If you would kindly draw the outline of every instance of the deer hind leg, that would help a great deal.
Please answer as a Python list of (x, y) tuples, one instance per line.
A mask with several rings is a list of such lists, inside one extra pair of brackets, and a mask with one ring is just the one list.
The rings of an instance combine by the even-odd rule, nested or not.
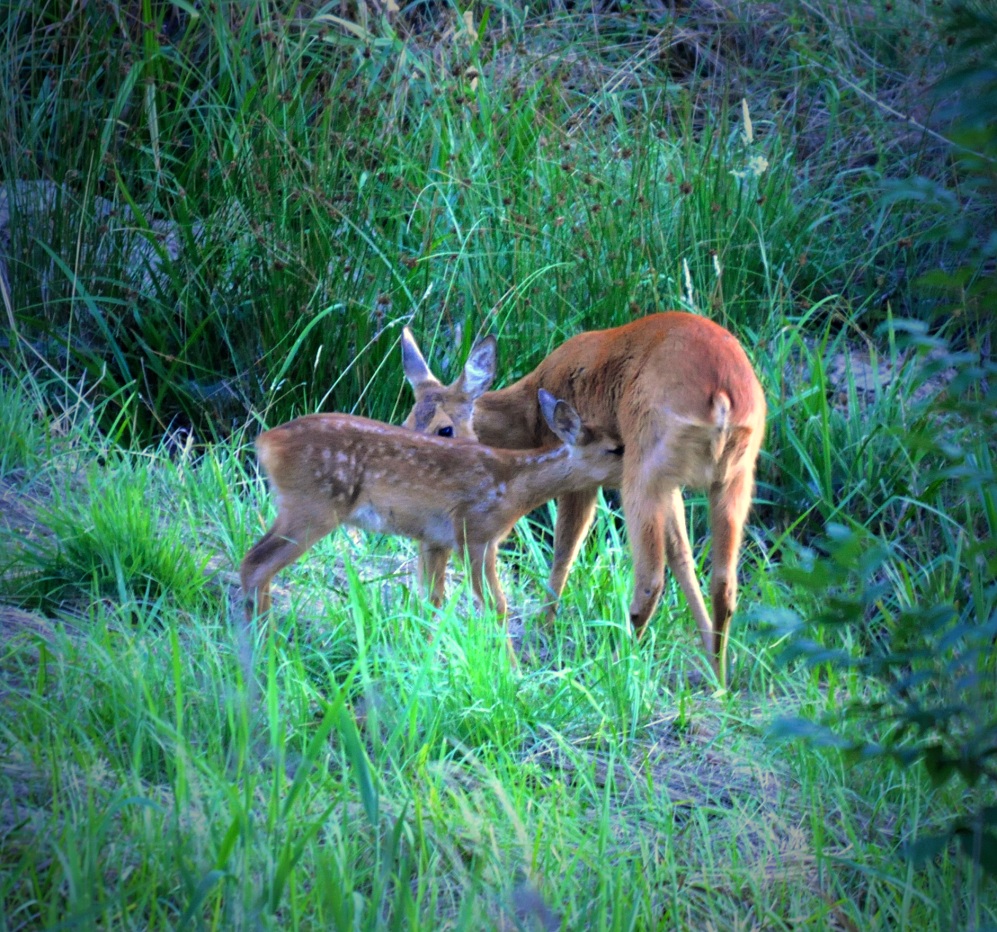
[(548, 581), (548, 593), (551, 600), (546, 609), (547, 620), (552, 623), (557, 611), (557, 606), (571, 568), (594, 518), (597, 496), (597, 489), (583, 492), (567, 493), (559, 497), (557, 504), (557, 513), (554, 535), (554, 554)]
[(278, 516), (270, 530), (251, 548), (240, 565), (240, 576), (243, 592), (246, 623), (251, 623), (255, 615), (261, 615), (270, 608), (270, 585), (274, 575), (297, 559), (315, 543), (335, 528), (340, 521), (333, 515), (315, 515), (309, 511), (297, 518), (293, 509), (285, 508)]
[(419, 549), (418, 566), (418, 577), (421, 584), (427, 593), (431, 604), (438, 608), (442, 605), (445, 598), (445, 577), (446, 569), (451, 553), (451, 548), (421, 544)]
[(726, 655), (730, 621), (736, 606), (737, 592), (737, 566), (745, 522), (750, 508), (753, 474), (749, 469), (733, 475), (725, 484), (713, 487), (710, 491), (710, 502), (712, 545), (712, 566), (710, 587), (713, 613), (712, 638), (708, 650), (723, 684), (726, 674)]
[(484, 559), (484, 573), (486, 581), (493, 597), (497, 616), (502, 620), (507, 616), (508, 604), (499, 579), (497, 567), (498, 541), (490, 541), (486, 547)]
[(630, 619), (636, 635), (640, 637), (662, 594), (665, 557), (665, 511), (656, 483), (647, 481), (644, 469), (639, 474), (635, 476), (625, 475), (621, 494), (634, 565), (634, 588), (630, 609)]
[(688, 535), (684, 503), (679, 487), (674, 487), (665, 495), (665, 539), (667, 562), (686, 599), (689, 608), (695, 619), (707, 657), (714, 668), (714, 630), (705, 603), (701, 587), (696, 574), (696, 568)]

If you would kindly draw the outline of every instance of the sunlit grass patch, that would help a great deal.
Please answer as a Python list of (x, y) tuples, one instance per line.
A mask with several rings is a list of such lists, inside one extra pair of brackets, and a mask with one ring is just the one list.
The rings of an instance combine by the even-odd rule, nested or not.
[(148, 463), (124, 458), (103, 468), (91, 468), (81, 480), (71, 476), (57, 477), (50, 498), (39, 505), (34, 515), (43, 532), (19, 541), (8, 534), (10, 547), (4, 569), (18, 601), (52, 607), (86, 598), (111, 599), (125, 602), (135, 599), (152, 606), (166, 599), (187, 612), (204, 604), (207, 557), (200, 547), (186, 508), (166, 508), (167, 503), (155, 496)]

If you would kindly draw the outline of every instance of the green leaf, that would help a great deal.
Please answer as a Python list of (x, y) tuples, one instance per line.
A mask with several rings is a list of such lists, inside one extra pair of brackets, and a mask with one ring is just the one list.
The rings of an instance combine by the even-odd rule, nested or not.
[(375, 785), (369, 761), (363, 747), (353, 715), (344, 705), (339, 711), (339, 731), (358, 786), (363, 806), (370, 826), (376, 832), (379, 822), (379, 795)]

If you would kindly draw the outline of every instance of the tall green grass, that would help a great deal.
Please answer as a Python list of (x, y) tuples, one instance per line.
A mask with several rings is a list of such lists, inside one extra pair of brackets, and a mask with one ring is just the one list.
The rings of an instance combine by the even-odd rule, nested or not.
[[(923, 18), (887, 16), (871, 30), (831, 5), (789, 18), (777, 35), (792, 49), (785, 60), (758, 57), (756, 30), (772, 24), (748, 18), (717, 47), (722, 75), (706, 76), (682, 57), (696, 41), (713, 42), (708, 21), (663, 23), (680, 37), (659, 60), (661, 38), (641, 16), (534, 20), (504, 7), (480, 12), (471, 32), (453, 9), (437, 9), (441, 32), (340, 15), (249, 0), (200, 12), (148, 3), (132, 8), (14, 4), (4, 24), (8, 78), (0, 89), (0, 111), (7, 116), (0, 154), (2, 178), (49, 182), (50, 209), (39, 211), (28, 193), (8, 191), (14, 215), (8, 263), (17, 328), (5, 355), (17, 365), (35, 365), (35, 351), (74, 378), (81, 373), (107, 397), (140, 396), (133, 428), (141, 441), (179, 423), (207, 436), (237, 428), (255, 408), (282, 418), (318, 407), (397, 416), (402, 383), (389, 359), (401, 324), (410, 321), (424, 334), (441, 333), (457, 359), (481, 330), (498, 331), (509, 345), (509, 377), (526, 370), (568, 334), (670, 306), (701, 309), (750, 337), (803, 304), (877, 321), (885, 301), (914, 308), (904, 279), (884, 274), (902, 236), (915, 236), (908, 211), (874, 204), (882, 175), (904, 173), (927, 153), (857, 171), (840, 152), (849, 134), (881, 134), (880, 146), (892, 145), (882, 111), (849, 91), (848, 79), (875, 55), (914, 47)], [(881, 69), (892, 89), (902, 75)], [(853, 259), (856, 240), (863, 242), (863, 263)], [(842, 85), (826, 74), (841, 65)]]
[[(833, 746), (775, 745), (766, 739), (772, 720), (787, 714), (818, 716), (877, 692), (853, 673), (778, 662), (779, 644), (752, 606), (771, 601), (806, 614), (814, 593), (771, 565), (790, 562), (784, 533), (753, 521), (742, 565), (742, 610), (734, 621), (732, 690), (712, 697), (694, 684), (703, 659), (685, 603), (672, 584), (644, 641), (634, 643), (624, 623), (631, 582), (625, 541), (612, 508), (603, 503), (553, 630), (539, 621), (550, 544), (527, 523), (500, 562), (523, 647), (519, 668), (511, 668), (497, 620), (474, 609), (460, 566), (449, 582), (450, 601), (437, 612), (414, 595), (414, 546), (404, 541), (336, 533), (277, 578), (274, 627), (254, 634), (253, 661), (246, 667), (234, 566), (265, 524), (265, 490), (234, 443), (204, 449), (119, 450), (104, 466), (103, 532), (88, 538), (95, 559), (121, 535), (140, 553), (168, 545), (214, 555), (215, 577), (207, 583), (200, 563), (177, 561), (162, 599), (95, 587), (46, 619), (20, 609), (0, 608), (4, 697), (0, 775), (8, 818), (0, 872), (3, 913), (28, 928), (98, 924), (126, 928), (432, 928), (587, 927), (608, 929), (734, 927), (746, 920), (777, 927), (885, 922), (907, 928), (983, 927), (997, 918), (991, 890), (951, 848), (915, 865), (904, 856), (913, 841), (936, 832), (962, 803), (953, 785), (935, 788), (922, 771), (883, 759), (849, 762)], [(908, 365), (882, 393), (855, 406), (849, 423), (826, 417), (816, 439), (832, 448), (877, 437), (886, 414), (895, 419), (921, 377)], [(950, 551), (951, 568), (940, 575), (921, 572), (918, 562), (933, 542), (910, 532), (892, 566), (910, 604), (958, 593), (972, 561), (970, 549)], [(912, 459), (907, 477), (909, 507), (925, 515), (950, 507), (951, 486), (924, 481), (937, 464)], [(32, 508), (35, 531), (67, 541), (93, 521), (93, 511), (51, 507)], [(774, 421), (787, 447), (814, 430), (812, 408), (790, 404)], [(76, 459), (55, 457), (49, 467), (15, 488), (57, 488), (78, 469)], [(830, 340), (813, 345), (808, 382), (833, 383)], [(8, 386), (0, 408), (15, 426), (33, 406), (33, 393)], [(104, 454), (101, 438), (77, 429), (51, 446), (68, 445), (90, 460)], [(151, 525), (136, 526), (109, 489), (126, 496), (141, 489)], [(801, 351), (798, 340), (772, 341), (772, 366), (783, 372)], [(852, 482), (872, 490), (880, 465), (875, 457), (852, 462)], [(693, 538), (703, 538), (703, 510), (691, 503)], [(877, 499), (871, 491), (853, 497), (850, 516)], [(18, 541), (18, 527), (7, 526), (4, 544)]]

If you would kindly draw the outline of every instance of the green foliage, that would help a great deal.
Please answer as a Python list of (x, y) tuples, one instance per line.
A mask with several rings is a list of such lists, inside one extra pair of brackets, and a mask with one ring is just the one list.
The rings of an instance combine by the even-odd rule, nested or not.
[[(405, 591), (415, 558), (412, 546), (338, 533), (301, 561), (288, 593), (277, 588), (274, 622), (248, 663), (232, 618), (238, 618), (234, 574), (219, 574), (217, 598), (185, 611), (169, 598), (138, 609), (157, 623), (135, 625), (136, 599), (113, 588), (101, 599), (79, 603), (66, 623), (4, 613), (0, 673), (4, 684), (0, 789), (19, 814), (0, 853), (0, 893), (4, 912), (41, 928), (66, 923), (172, 928), (184, 922), (230, 928), (285, 928), (301, 915), (300, 926), (491, 929), (544, 916), (573, 928), (628, 928), (734, 926), (743, 919), (746, 894), (772, 922), (889, 922), (899, 928), (945, 928), (949, 919), (973, 914), (964, 873), (944, 854), (913, 871), (893, 861), (912, 828), (943, 826), (950, 801), (890, 755), (869, 756), (860, 768), (844, 768), (835, 756), (768, 748), (760, 738), (774, 711), (815, 709), (823, 700), (822, 683), (773, 666), (768, 651), (744, 640), (741, 613), (734, 626), (734, 669), (738, 692), (712, 698), (686, 679), (703, 662), (693, 623), (674, 591), (639, 645), (624, 625), (630, 584), (625, 545), (609, 507), (602, 507), (554, 629), (540, 631), (537, 615), (550, 552), (536, 537), (500, 561), (506, 588), (524, 630), (520, 667), (511, 668), (497, 620), (472, 610), (466, 581), (450, 580), (451, 602), (437, 613)], [(175, 447), (109, 458), (109, 483), (142, 489), (146, 512), (170, 518), (164, 536), (196, 516), (185, 537), (237, 561), (254, 536), (260, 490), (234, 442), (196, 456)], [(742, 599), (749, 604), (769, 581), (766, 531), (756, 533), (742, 567)], [(116, 503), (95, 478), (74, 486)], [(981, 896), (976, 915), (991, 922), (997, 910)]]
[(207, 559), (199, 548), (185, 508), (167, 510), (150, 504), (154, 484), (146, 463), (123, 457), (117, 462), (90, 469), (82, 481), (69, 480), (64, 487), (53, 487), (51, 500), (41, 504), (36, 512), (47, 533), (21, 540), (8, 532), (7, 557), (2, 568), (11, 583), (8, 593), (15, 601), (52, 608), (86, 594), (96, 599), (114, 597), (123, 602), (135, 600), (150, 606), (167, 597), (185, 611), (203, 605)]
[(935, 300), (935, 317), (952, 318), (968, 343), (975, 343), (982, 331), (994, 335), (993, 309), (997, 296), (997, 232), (997, 127), (992, 119), (997, 105), (997, 17), (990, 5), (970, 2), (953, 2), (941, 29), (953, 46), (953, 61), (935, 90), (949, 122), (948, 134), (953, 142), (954, 179), (919, 177), (895, 181), (886, 187), (886, 204), (914, 203), (933, 223), (924, 231), (927, 242), (943, 242), (952, 260), (925, 272), (918, 281)]
[[(946, 396), (932, 404), (918, 431), (906, 434), (904, 443), (928, 456), (926, 486), (936, 491), (929, 499), (910, 503), (916, 511), (900, 527), (926, 522), (933, 539), (948, 543), (932, 564), (912, 561), (907, 541), (874, 535), (859, 526), (828, 525), (828, 535), (816, 548), (802, 552), (799, 564), (783, 566), (779, 577), (814, 606), (806, 615), (786, 610), (778, 613), (778, 629), (789, 638), (783, 654), (787, 662), (802, 658), (819, 670), (849, 671), (847, 697), (826, 713), (819, 728), (804, 720), (784, 721), (780, 732), (789, 737), (810, 737), (846, 750), (851, 761), (890, 758), (903, 766), (922, 765), (935, 786), (958, 783), (953, 812), (931, 831), (923, 831), (907, 847), (917, 861), (941, 851), (950, 840), (958, 840), (960, 851), (987, 873), (997, 876), (997, 662), (992, 646), (997, 635), (997, 475), (994, 471), (992, 438), (997, 427), (997, 366), (966, 361), (963, 357), (938, 357), (937, 365), (959, 367)], [(934, 503), (941, 500), (959, 504), (943, 510)]]
[(860, 328), (833, 319), (818, 323), (823, 309), (816, 307), (802, 317), (787, 320), (782, 331), (766, 340), (757, 364), (764, 382), (772, 387), (766, 442), (759, 478), (767, 490), (759, 497), (772, 504), (778, 520), (792, 526), (796, 538), (806, 540), (830, 521), (865, 526), (892, 527), (903, 517), (910, 494), (916, 494), (919, 469), (928, 452), (907, 442), (910, 434), (925, 430), (923, 409), (908, 402), (915, 393), (938, 390), (929, 383), (939, 370), (910, 349), (901, 349), (896, 340), (903, 337), (903, 324), (885, 326), (885, 350), (864, 338)]
[[(947, 54), (927, 4), (550, 4), (524, 12), (502, 4), (466, 11), (430, 2), (383, 15), (371, 5), (84, 3), (9, 4), (0, 23), (0, 210), (14, 215), (0, 236), (0, 437), (3, 478), (0, 629), (0, 915), (24, 928), (677, 928), (980, 928), (997, 921), (987, 868), (993, 816), (994, 427), (991, 373), (930, 344), (920, 358), (901, 342), (894, 314), (928, 317), (941, 300), (912, 283), (927, 269), (978, 265), (989, 194), (982, 164), (947, 167), (951, 149), (912, 135), (908, 115)], [(511, 382), (566, 336), (676, 305), (722, 320), (744, 341), (764, 383), (771, 413), (732, 633), (732, 691), (708, 696), (695, 677), (705, 663), (685, 601), (668, 576), (661, 610), (638, 645), (625, 622), (633, 575), (619, 513), (603, 502), (553, 627), (539, 622), (551, 540), (527, 521), (500, 560), (520, 661), (510, 665), (501, 625), (474, 609), (458, 563), (446, 607), (434, 612), (417, 596), (411, 543), (343, 532), (329, 537), (277, 580), (273, 624), (250, 645), (240, 626), (235, 565), (266, 525), (266, 500), (247, 443), (258, 424), (325, 407), (397, 419), (407, 403), (394, 338), (411, 321), (440, 371), (453, 376), (478, 332), (499, 334), (501, 380)], [(749, 609), (760, 600), (776, 602), (794, 660), (781, 666)], [(788, 729), (818, 735), (830, 748), (765, 744), (772, 715), (796, 715)], [(709, 535), (702, 497), (687, 495), (699, 578), (709, 573)], [(986, 320), (968, 304), (950, 335), (986, 350)], [(923, 198), (882, 199), (883, 180), (927, 177)], [(966, 205), (968, 239), (934, 236)], [(990, 92), (975, 76), (959, 106)], [(953, 403), (918, 401), (946, 387)]]
[[(849, 186), (847, 209), (822, 171), (800, 172), (793, 152), (807, 119), (786, 101), (822, 97), (796, 59), (776, 68), (754, 59), (751, 19), (720, 54), (743, 60), (754, 91), (746, 104), (676, 58), (619, 59), (626, 42), (659, 42), (645, 15), (634, 10), (600, 20), (604, 33), (569, 17), (542, 26), (508, 10), (467, 23), (453, 11), (439, 9), (443, 34), (409, 23), (282, 8), (265, 0), (247, 0), (204, 11), (148, 3), (127, 12), (105, 5), (14, 4), (4, 26), (8, 79), (0, 84), (0, 168), (12, 217), (7, 267), (17, 328), (7, 354), (22, 365), (39, 355), (117, 401), (99, 411), (110, 422), (132, 394), (141, 401), (126, 424), (144, 443), (169, 426), (193, 426), (200, 435), (224, 434), (261, 408), (277, 419), (322, 407), (390, 417), (396, 414), (403, 383), (391, 359), (399, 326), (410, 321), (426, 336), (439, 332), (456, 359), (485, 328), (503, 334), (514, 377), (569, 334), (672, 305), (696, 308), (745, 329), (760, 329), (782, 304), (812, 304), (834, 283), (852, 293), (852, 233), (866, 224), (868, 185)], [(810, 23), (787, 21), (796, 54), (807, 61), (827, 51)], [(829, 171), (834, 171), (834, 142), (839, 126), (827, 124)], [(886, 215), (877, 222), (885, 244), (893, 223)], [(835, 25), (864, 40), (854, 23)]]

